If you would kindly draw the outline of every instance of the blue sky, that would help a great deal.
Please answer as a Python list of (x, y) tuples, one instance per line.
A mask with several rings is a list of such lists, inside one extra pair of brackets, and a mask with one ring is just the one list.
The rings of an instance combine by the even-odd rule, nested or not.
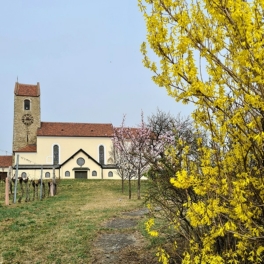
[(14, 86), (18, 76), (19, 83), (32, 84), (40, 83), (41, 93), (41, 121), (58, 122), (111, 123), (115, 126), (121, 125), (123, 113), (127, 116), (126, 122), (127, 126), (134, 126), (140, 123), (140, 114), (142, 109), (146, 117), (156, 112), (157, 108), (175, 115), (181, 113), (184, 117), (191, 113), (191, 106), (183, 106), (167, 95), (166, 90), (155, 85), (151, 79), (151, 73), (143, 66), (140, 45), (145, 39), (146, 32), (143, 18), (138, 8), (136, 0), (103, 0), (99, 1), (85, 0), (47, 0), (43, 1), (14, 0), (10, 1), (1, 1), (0, 10), (0, 59), (1, 100), (0, 107), (1, 118), (0, 141), (0, 155), (10, 154), (12, 150)]

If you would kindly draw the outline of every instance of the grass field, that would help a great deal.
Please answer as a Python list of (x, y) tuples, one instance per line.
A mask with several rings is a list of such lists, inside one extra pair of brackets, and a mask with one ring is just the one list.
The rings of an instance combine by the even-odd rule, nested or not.
[[(93, 240), (102, 229), (102, 223), (124, 211), (130, 211), (137, 208), (142, 207), (143, 200), (136, 200), (136, 183), (133, 183), (132, 199), (128, 200), (127, 189), (123, 195), (121, 192), (121, 181), (115, 180), (61, 180), (58, 184), (58, 195), (53, 197), (48, 197), (41, 201), (38, 200), (13, 204), (6, 206), (4, 204), (4, 185), (0, 182), (0, 263), (38, 263), (88, 263), (91, 258), (90, 250)], [(142, 194), (148, 182), (142, 182)]]

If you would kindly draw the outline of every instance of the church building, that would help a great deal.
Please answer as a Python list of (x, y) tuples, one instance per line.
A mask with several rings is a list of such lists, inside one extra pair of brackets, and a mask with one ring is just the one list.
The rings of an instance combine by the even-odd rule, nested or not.
[(0, 156), (0, 172), (5, 176), (12, 165), (13, 173), (18, 165), (18, 177), (27, 177), (30, 179), (39, 179), (42, 173), (43, 180), (54, 177), (61, 179), (74, 179), (78, 178), (87, 179), (120, 179), (117, 173), (116, 167), (110, 154), (112, 148), (113, 124), (81, 123), (45, 122), (41, 122), (40, 87), (39, 83), (33, 85), (23, 84), (16, 82), (14, 92), (14, 112), (13, 135), (13, 156)]

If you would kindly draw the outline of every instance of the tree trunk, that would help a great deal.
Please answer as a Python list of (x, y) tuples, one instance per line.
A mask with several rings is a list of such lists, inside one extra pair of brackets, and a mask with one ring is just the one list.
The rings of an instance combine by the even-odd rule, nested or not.
[(129, 175), (129, 199), (131, 199), (131, 177)]
[(33, 185), (33, 197), (32, 198), (34, 202), (35, 198), (35, 189), (36, 187), (34, 181), (31, 183), (33, 183), (32, 187)]
[(21, 202), (24, 195), (23, 180), (21, 179), (23, 178), (19, 179), (20, 188), (21, 192), (21, 196), (19, 197), (18, 202)]
[(122, 176), (122, 193), (124, 193), (124, 176)]
[(26, 184), (26, 197), (25, 201), (28, 202), (29, 200), (29, 186), (27, 185), (29, 185), (28, 181), (24, 184)]
[(137, 194), (137, 198), (140, 199), (141, 199), (140, 186), (141, 188), (141, 179), (140, 175), (141, 177), (140, 172), (138, 172), (138, 183)]
[(36, 191), (35, 196), (37, 200), (38, 198), (38, 184), (36, 184), (35, 189), (35, 193)]
[(45, 198), (45, 183), (44, 182), (42, 183), (43, 187), (42, 197)]

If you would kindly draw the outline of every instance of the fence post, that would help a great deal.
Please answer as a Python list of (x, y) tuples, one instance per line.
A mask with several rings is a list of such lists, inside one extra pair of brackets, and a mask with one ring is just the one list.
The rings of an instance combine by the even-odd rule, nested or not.
[(41, 173), (40, 186), (40, 200), (42, 200), (42, 180), (43, 170), (43, 166), (41, 166)]
[(16, 203), (16, 197), (17, 187), (18, 173), (18, 169), (19, 159), (19, 155), (17, 155), (16, 166), (15, 181), (14, 196), (14, 203)]
[(6, 177), (5, 182), (5, 205), (9, 205), (9, 181), (8, 177)]
[(55, 167), (53, 167), (53, 194), (56, 195), (57, 193), (57, 189), (56, 178), (55, 171)]

